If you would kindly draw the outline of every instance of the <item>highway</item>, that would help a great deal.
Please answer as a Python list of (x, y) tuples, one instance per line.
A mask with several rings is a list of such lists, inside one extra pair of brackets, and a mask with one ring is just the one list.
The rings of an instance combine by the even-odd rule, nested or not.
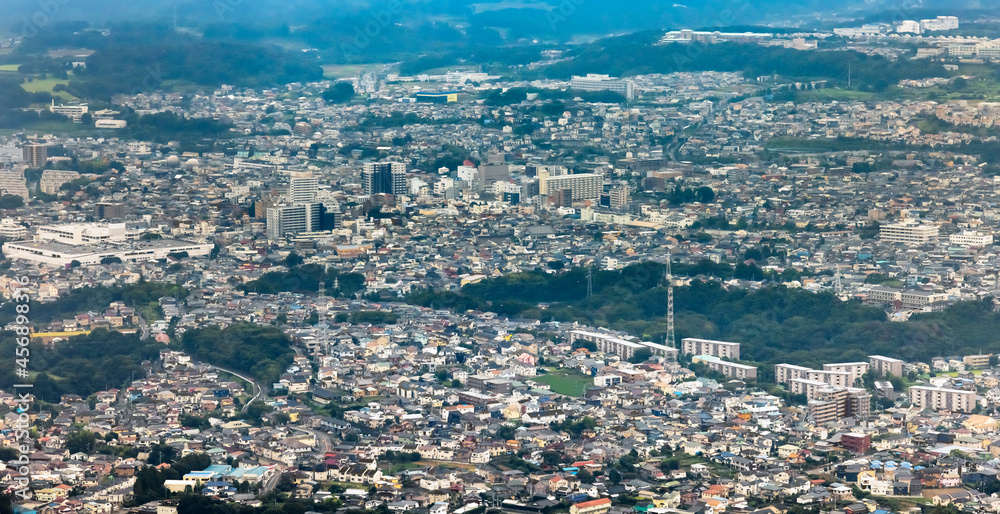
[(316, 451), (324, 454), (329, 452), (333, 448), (333, 444), (329, 434), (321, 430), (317, 430), (298, 426), (290, 426), (291, 430), (309, 433), (316, 441)]

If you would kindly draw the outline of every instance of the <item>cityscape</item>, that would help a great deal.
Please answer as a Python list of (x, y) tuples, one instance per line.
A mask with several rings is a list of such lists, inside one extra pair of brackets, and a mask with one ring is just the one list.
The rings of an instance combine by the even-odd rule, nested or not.
[(0, 353), (0, 514), (126, 513), (551, 514), (940, 514), (1000, 512), (1000, 240), (1000, 7), (989, 2), (724, 2), (605, 4), (586, 2), (367, 2), (343, 0), (177, 2), (11, 1), (0, 42)]

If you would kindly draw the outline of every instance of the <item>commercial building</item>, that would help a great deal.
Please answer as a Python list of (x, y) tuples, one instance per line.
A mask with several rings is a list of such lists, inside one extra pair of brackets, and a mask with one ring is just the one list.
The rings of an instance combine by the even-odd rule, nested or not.
[(39, 144), (26, 144), (23, 148), (23, 160), (29, 167), (36, 168), (43, 168), (47, 160), (47, 146)]
[(955, 30), (959, 28), (959, 21), (957, 17), (953, 16), (938, 16), (933, 19), (926, 19), (920, 20), (920, 25), (922, 32)]
[(965, 412), (971, 412), (976, 404), (976, 390), (961, 390), (927, 386), (911, 386), (909, 390), (910, 402), (915, 406), (922, 409), (943, 410)]
[(365, 163), (362, 175), (364, 193), (368, 195), (380, 194), (407, 195), (406, 164), (398, 162), (386, 162), (384, 163)]
[(77, 171), (61, 170), (44, 170), (39, 181), (39, 191), (44, 194), (53, 195), (58, 194), (62, 185), (77, 179), (81, 176)]
[(621, 79), (599, 74), (589, 74), (584, 77), (577, 76), (573, 76), (569, 84), (571, 89), (586, 91), (612, 91), (620, 94), (628, 100), (633, 100), (635, 96), (635, 83), (628, 79)]
[(681, 350), (682, 354), (699, 355), (709, 355), (734, 360), (739, 360), (740, 356), (740, 343), (728, 342), (695, 338), (683, 338)]
[(881, 226), (879, 236), (881, 241), (891, 243), (920, 244), (932, 242), (936, 240), (938, 235), (939, 227), (935, 225), (923, 224), (913, 220), (905, 220), (901, 222), (892, 224), (886, 224)]
[(26, 241), (8, 242), (3, 245), (3, 254), (12, 259), (20, 259), (35, 263), (59, 266), (70, 266), (75, 260), (83, 265), (100, 263), (103, 259), (116, 257), (124, 261), (145, 261), (165, 259), (171, 255), (185, 253), (190, 257), (208, 256), (214, 247), (214, 243), (196, 243), (182, 240), (166, 239), (158, 239), (149, 241), (137, 241), (101, 244), (69, 244), (53, 241)]
[(891, 374), (900, 378), (903, 375), (904, 361), (896, 359), (877, 355), (868, 356), (871, 369), (880, 375), (886, 375)]
[(438, 103), (453, 103), (458, 101), (458, 92), (453, 91), (449, 92), (422, 92), (414, 94), (417, 102)]
[(71, 245), (103, 244), (110, 243), (122, 243), (136, 240), (147, 230), (143, 223), (118, 223), (99, 222), (95, 223), (81, 223), (60, 225), (38, 226), (35, 240), (56, 242)]
[(544, 195), (551, 195), (556, 191), (565, 190), (569, 190), (573, 201), (599, 198), (603, 188), (603, 176), (598, 174), (588, 173), (577, 174), (543, 177), (539, 178), (539, 194)]

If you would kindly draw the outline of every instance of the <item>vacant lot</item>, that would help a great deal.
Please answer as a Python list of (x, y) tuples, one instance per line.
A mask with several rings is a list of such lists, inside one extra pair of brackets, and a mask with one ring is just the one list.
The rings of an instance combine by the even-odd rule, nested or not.
[(571, 396), (582, 396), (588, 386), (593, 384), (593, 378), (577, 371), (565, 368), (548, 368), (549, 373), (531, 378), (536, 382), (543, 383), (551, 386), (552, 391), (561, 394)]

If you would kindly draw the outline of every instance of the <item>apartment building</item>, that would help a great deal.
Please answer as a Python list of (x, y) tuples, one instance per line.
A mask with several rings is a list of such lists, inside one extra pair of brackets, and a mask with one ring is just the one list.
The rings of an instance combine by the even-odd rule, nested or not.
[(928, 386), (911, 386), (909, 390), (910, 402), (915, 406), (922, 409), (940, 410), (966, 412), (971, 412), (976, 404), (976, 390), (960, 390)]
[(726, 361), (714, 356), (706, 355), (698, 355), (695, 360), (705, 363), (709, 369), (718, 372), (727, 377), (750, 381), (755, 381), (757, 378), (757, 367)]
[(896, 359), (877, 355), (869, 356), (869, 363), (872, 369), (879, 375), (887, 375), (891, 373), (892, 375), (900, 377), (903, 375), (904, 361)]
[(879, 235), (881, 241), (892, 243), (922, 244), (931, 242), (937, 239), (939, 227), (935, 225), (923, 224), (913, 220), (905, 220), (898, 223), (881, 225)]
[(853, 385), (855, 381), (861, 378), (869, 369), (869, 363), (865, 362), (850, 362), (846, 363), (829, 363), (823, 365), (823, 369), (827, 371), (845, 372), (850, 374), (849, 385)]
[(740, 360), (740, 343), (728, 342), (695, 338), (684, 338), (682, 341), (682, 346), (681, 350), (683, 354), (698, 355), (707, 355), (734, 360)]

